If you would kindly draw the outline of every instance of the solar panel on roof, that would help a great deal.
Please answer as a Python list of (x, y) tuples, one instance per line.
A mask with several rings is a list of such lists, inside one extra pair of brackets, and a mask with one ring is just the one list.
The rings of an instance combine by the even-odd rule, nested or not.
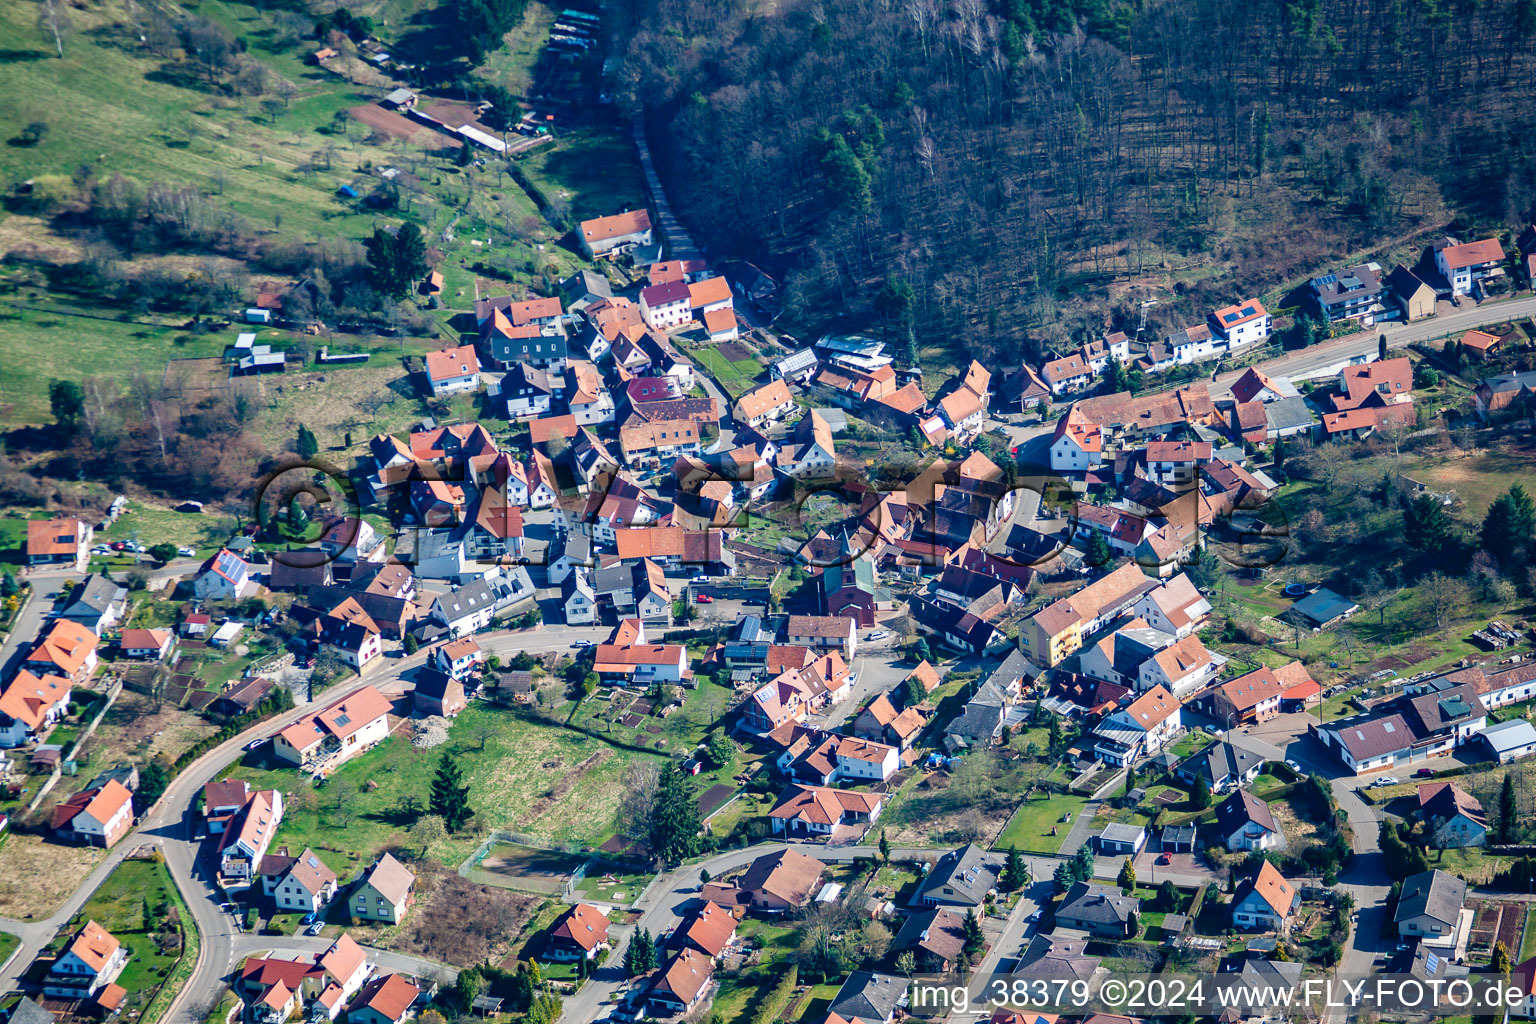
[(339, 726), (343, 726), (349, 724), (350, 720), (350, 716), (346, 714), (342, 714), (337, 718), (336, 723)]

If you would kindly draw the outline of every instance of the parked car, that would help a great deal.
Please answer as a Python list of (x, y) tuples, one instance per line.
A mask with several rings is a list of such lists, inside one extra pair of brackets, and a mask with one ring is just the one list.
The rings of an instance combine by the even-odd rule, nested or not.
[(1299, 763), (1291, 759), (1286, 759), (1285, 762), (1286, 766), (1298, 773), (1302, 773), (1303, 770), (1299, 764)]
[(1433, 778), (1435, 773), (1430, 767), (1421, 767), (1415, 771), (1414, 775), (1418, 778)]
[(1171, 864), (1171, 852), (1163, 851), (1155, 862), (1159, 865), (1167, 865)]
[(702, 594), (697, 596), (695, 600), (697, 604), (710, 604), (714, 602), (714, 598), (707, 594)]
[(866, 642), (875, 642), (886, 639), (891, 635), (888, 631), (882, 630), (877, 630), (870, 633), (866, 638)]
[(1386, 787), (1399, 784), (1399, 779), (1394, 776), (1386, 775), (1376, 778), (1372, 784), (1374, 787)]
[(697, 575), (692, 578), (691, 582), (697, 584), (708, 584), (710, 581), (710, 577), (706, 575)]
[(594, 646), (593, 641), (585, 639), (580, 639), (572, 643), (572, 648), (584, 648)]
[(266, 743), (266, 738), (258, 738), (245, 745), (244, 749), (247, 751), (254, 751)]
[(305, 930), (305, 934), (311, 936), (318, 935), (325, 925), (323, 921), (317, 920), (310, 924)]
[(184, 557), (195, 557), (196, 553), (195, 548), (187, 546), (178, 548), (178, 554)]
[(1043, 911), (1038, 910), (1029, 915), (1028, 920), (1029, 923), (1037, 923), (1043, 919)]
[(1218, 735), (1220, 730), (1216, 726), (1210, 725), (1206, 725), (1202, 727), (1204, 732), (1210, 735)]

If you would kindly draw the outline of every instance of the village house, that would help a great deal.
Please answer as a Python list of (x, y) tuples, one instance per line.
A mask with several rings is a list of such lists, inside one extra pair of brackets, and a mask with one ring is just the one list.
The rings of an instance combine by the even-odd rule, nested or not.
[(1042, 666), (1054, 666), (1082, 647), (1084, 639), (1133, 606), (1143, 596), (1158, 586), (1158, 581), (1149, 578), (1136, 564), (1125, 564), (1067, 597), (1059, 599), (1035, 614), (1019, 631), (1019, 647), (1026, 657)]
[(485, 661), (485, 654), (479, 643), (471, 637), (466, 637), (435, 646), (427, 659), (431, 666), (461, 681), (478, 674)]
[(126, 610), (128, 592), (126, 587), (100, 574), (91, 574), (72, 586), (62, 605), (54, 614), (54, 619), (64, 619), (78, 623), (90, 629), (99, 637), (108, 632), (122, 617)]
[(1328, 274), (1312, 279), (1310, 286), (1313, 301), (1325, 321), (1358, 320), (1363, 326), (1371, 326), (1379, 321), (1395, 318), (1399, 307), (1389, 302), (1387, 286), (1383, 283), (1381, 266), (1373, 262), (1349, 268), (1341, 272)]
[(0, 693), (0, 747), (13, 748), (39, 739), (50, 728), (66, 715), (72, 687), (70, 678), (51, 673), (39, 675), (24, 667)]
[(581, 222), (579, 228), (581, 241), (594, 258), (618, 255), (637, 246), (650, 246), (653, 241), (652, 226), (648, 211), (644, 209), (636, 209)]
[(329, 771), (386, 738), (389, 732), (388, 719), (392, 702), (370, 684), (346, 696), (320, 711), (306, 716), (277, 733), (272, 742), (274, 756), (300, 767)]
[(402, 920), (407, 908), (412, 901), (416, 878), (414, 874), (389, 853), (384, 853), (364, 874), (347, 900), (349, 913), (358, 919), (396, 924)]
[(885, 802), (883, 794), (862, 792), (796, 784), (789, 788), (769, 815), (773, 834), (814, 838), (828, 838), (841, 826), (867, 825), (877, 820)]
[(218, 843), (219, 883), (226, 890), (243, 890), (258, 882), (258, 866), (267, 852), (284, 815), (284, 801), (280, 792), (274, 789), (251, 792), (245, 804), (229, 821)]
[(710, 881), (701, 888), (700, 897), (723, 906), (741, 906), (766, 915), (786, 914), (806, 906), (820, 890), (824, 867), (820, 861), (791, 849), (783, 849), (757, 857), (735, 882)]
[(418, 985), (403, 975), (391, 973), (386, 975), (376, 976), (364, 984), (348, 1011), (348, 1024), (403, 1024), (417, 1001), (424, 994)]
[(674, 1017), (688, 1013), (700, 1003), (713, 978), (714, 962), (712, 958), (691, 948), (685, 948), (675, 955), (660, 972), (646, 996), (647, 1004), (654, 1014), (665, 1017)]
[(1286, 934), (1301, 904), (1301, 895), (1296, 886), (1284, 878), (1271, 862), (1262, 861), (1257, 873), (1239, 884), (1232, 901), (1233, 926), (1240, 930), (1261, 930)]
[(1143, 756), (1149, 757), (1157, 754), (1183, 730), (1179, 700), (1165, 687), (1158, 685), (1143, 694), (1126, 707), (1108, 714), (1093, 732), (1094, 752), (1109, 764), (1130, 765)]
[(1074, 352), (1063, 357), (1051, 360), (1043, 364), (1039, 372), (1039, 378), (1045, 385), (1052, 396), (1059, 396), (1066, 393), (1085, 389), (1093, 383), (1093, 371), (1080, 354)]
[(736, 402), (735, 413), (737, 420), (755, 428), (762, 426), (765, 422), (782, 418), (794, 409), (795, 403), (783, 379), (776, 379), (743, 392)]
[(1226, 849), (1233, 852), (1283, 849), (1286, 844), (1285, 838), (1268, 804), (1244, 790), (1236, 790), (1216, 807), (1215, 829)]
[(168, 629), (126, 629), (121, 632), (119, 642), (119, 651), (126, 658), (141, 660), (163, 661), (167, 657), (175, 643), (175, 633)]
[(854, 658), (857, 648), (857, 624), (855, 618), (848, 616), (808, 615), (791, 615), (786, 626), (786, 643), (791, 645), (837, 650), (845, 660)]
[(423, 715), (453, 718), (467, 706), (468, 701), (464, 684), (460, 679), (434, 668), (423, 668), (418, 671), (412, 693), (412, 708)]
[(425, 357), (425, 370), (429, 388), (433, 395), (438, 395), (476, 391), (480, 383), (480, 362), (474, 346), (465, 345), (428, 353)]
[(672, 281), (667, 283), (649, 286), (642, 289), (639, 295), (639, 305), (645, 324), (653, 330), (668, 331), (679, 327), (693, 319), (689, 286), (681, 281)]
[(999, 857), (988, 853), (984, 848), (975, 844), (968, 844), (945, 853), (925, 876), (913, 900), (915, 905), (929, 907), (946, 906), (974, 909), (984, 906), (988, 894), (995, 891), (1002, 866)]
[(88, 562), (90, 546), (94, 531), (89, 523), (73, 517), (60, 517), (52, 519), (32, 520), (27, 521), (26, 556), (28, 566), (66, 566), (83, 573)]
[(261, 882), (262, 892), (278, 910), (308, 914), (317, 912), (326, 906), (336, 894), (338, 887), (337, 875), (308, 847), (297, 857), (290, 856), (286, 847), (277, 852), (264, 855), (257, 864), (257, 874)]
[(50, 822), (53, 833), (62, 840), (109, 848), (129, 832), (133, 824), (132, 793), (116, 779), (109, 779), (104, 785), (76, 793), (53, 809)]
[(94, 920), (88, 920), (50, 966), (42, 982), (43, 996), (66, 1000), (89, 1000), (115, 981), (128, 962), (129, 953), (119, 940)]
[(1453, 782), (1439, 782), (1419, 785), (1417, 793), (1420, 814), (1429, 835), (1429, 844), (1438, 849), (1485, 846), (1488, 827), (1488, 820), (1481, 803)]
[(200, 602), (219, 601), (236, 601), (247, 595), (255, 586), (250, 567), (246, 561), (227, 549), (221, 549), (205, 566), (194, 582), (193, 589), (194, 595)]
[(912, 952), (919, 970), (930, 972), (948, 972), (964, 958), (965, 934), (965, 914), (948, 908), (936, 908), (909, 915), (891, 942), (891, 952), (899, 953)]
[(1056, 911), (1056, 927), (1075, 929), (1102, 938), (1123, 939), (1130, 936), (1133, 924), (1140, 910), (1140, 903), (1135, 897), (1123, 895), (1117, 888), (1078, 880), (1066, 893)]
[(1399, 937), (1403, 939), (1418, 939), (1427, 943), (1444, 943), (1458, 935), (1465, 905), (1467, 884), (1457, 876), (1432, 868), (1403, 880), (1394, 920)]
[(1505, 275), (1502, 266), (1506, 254), (1497, 239), (1489, 238), (1464, 244), (1451, 237), (1446, 237), (1434, 247), (1435, 265), (1450, 286), (1451, 295), (1473, 295), (1485, 280)]
[(564, 961), (591, 959), (599, 954), (607, 945), (609, 921), (605, 913), (597, 907), (578, 902), (564, 914), (550, 932), (545, 944), (544, 955), (550, 959)]
[(1272, 322), (1270, 315), (1258, 299), (1250, 299), (1215, 311), (1209, 315), (1208, 321), (1211, 329), (1225, 344), (1226, 348), (1233, 351), (1241, 347), (1266, 340), (1270, 337)]
[(1201, 698), (1202, 708), (1230, 729), (1242, 724), (1268, 721), (1280, 714), (1282, 694), (1285, 687), (1268, 667), (1261, 667), (1246, 674), (1219, 684)]

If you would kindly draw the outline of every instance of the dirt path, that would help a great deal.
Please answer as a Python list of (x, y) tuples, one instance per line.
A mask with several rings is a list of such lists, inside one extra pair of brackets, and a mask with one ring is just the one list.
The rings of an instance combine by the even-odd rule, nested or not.
[(605, 747), (582, 761), (558, 781), (546, 795), (533, 803), (519, 820), (519, 827), (525, 827), (535, 822), (566, 796), (576, 785), (586, 773), (599, 766), (614, 754), (613, 749)]

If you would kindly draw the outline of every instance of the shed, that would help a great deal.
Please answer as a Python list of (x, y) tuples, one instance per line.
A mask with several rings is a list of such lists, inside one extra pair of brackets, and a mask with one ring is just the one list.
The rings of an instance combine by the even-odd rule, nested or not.
[(1324, 628), (1336, 622), (1347, 619), (1359, 610), (1359, 605), (1329, 589), (1320, 587), (1311, 594), (1293, 604), (1288, 614), (1314, 629)]
[(245, 323), (262, 324), (269, 324), (272, 319), (272, 315), (271, 310), (259, 307), (249, 307), (244, 310), (243, 316)]

